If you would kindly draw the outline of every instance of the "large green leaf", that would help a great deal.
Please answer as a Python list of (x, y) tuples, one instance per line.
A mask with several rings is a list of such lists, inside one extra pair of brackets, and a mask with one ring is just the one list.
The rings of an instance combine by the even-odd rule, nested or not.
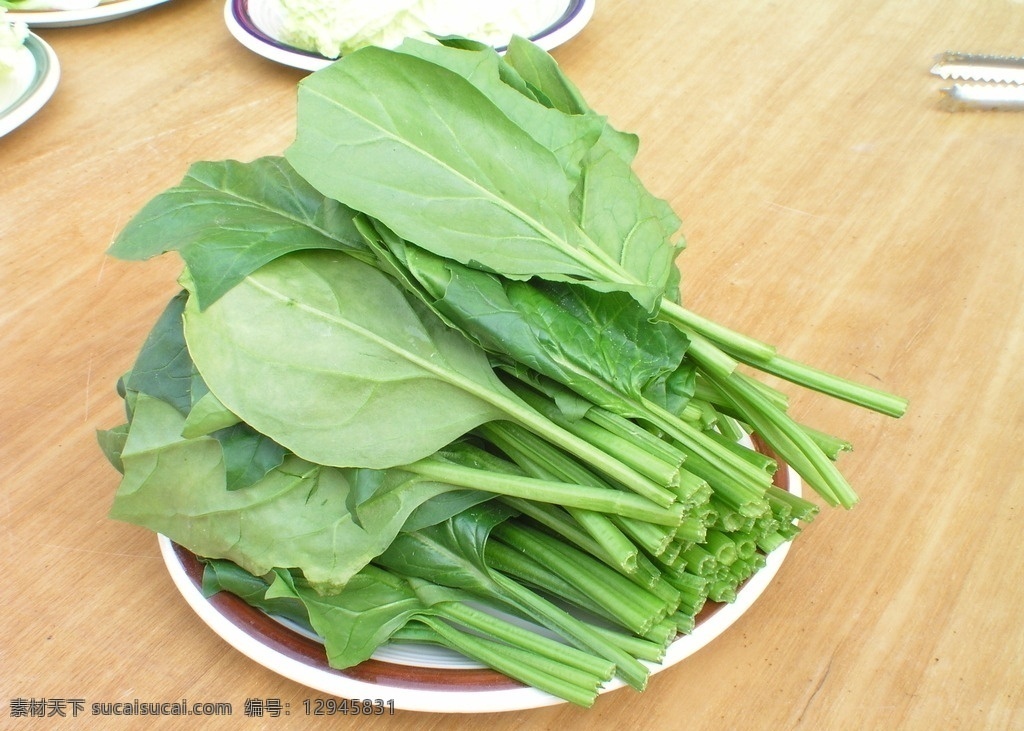
[(168, 402), (184, 415), (191, 410), (193, 365), (186, 346), (182, 329), (182, 318), (187, 294), (183, 291), (171, 298), (148, 335), (130, 372), (125, 376), (123, 385), (126, 392), (144, 393)]
[(468, 590), (478, 594), (507, 601), (490, 576), (490, 570), (483, 558), (487, 539), (493, 527), (515, 514), (514, 510), (499, 502), (493, 501), (485, 504), (474, 506), (453, 516), (446, 521), (412, 532), (402, 532), (376, 560), (379, 564), (404, 575), (418, 577), (441, 585)]
[(482, 597), (486, 602), (527, 619), (559, 635), (572, 645), (605, 658), (617, 664), (619, 672), (636, 687), (642, 687), (646, 680), (647, 670), (632, 657), (597, 633), (587, 624), (532, 590), (491, 567), (486, 555), (491, 533), (516, 513), (497, 501), (470, 508), (442, 523), (414, 532), (400, 534), (375, 562), (394, 572)]
[(126, 225), (109, 250), (112, 255), (125, 259), (147, 259), (172, 250), (178, 251), (190, 269), (195, 283), (195, 295), (202, 307), (206, 307), (251, 272), (275, 258), (295, 250), (319, 248), (347, 250), (360, 247), (361, 239), (352, 224), (353, 211), (317, 192), (280, 157), (265, 157), (246, 163), (236, 161), (200, 162), (191, 166), (181, 183), (154, 198)]
[(600, 290), (625, 290), (653, 311), (664, 289), (666, 270), (663, 261), (651, 261), (649, 252), (630, 247), (607, 251), (584, 232), (575, 217), (571, 200), (576, 182), (567, 177), (556, 156), (511, 119), (467, 79), (439, 65), (403, 53), (367, 47), (306, 78), (300, 83), (297, 137), (285, 156), (297, 171), (321, 192), (383, 222), (400, 236), (438, 254), (512, 278), (540, 277), (561, 280), (578, 280)]
[(286, 255), (250, 275), (215, 303), (202, 311), (190, 300), (185, 312), (185, 332), (190, 352), (207, 385), (223, 404), (248, 424), (301, 457), (320, 464), (351, 467), (391, 467), (423, 458), (480, 424), (503, 414), (480, 396), (503, 390), (483, 352), (459, 333), (446, 328), (435, 316), (410, 302), (396, 285), (376, 269), (340, 253), (310, 250)]
[[(649, 258), (652, 266), (664, 266), (665, 273), (654, 273), (654, 280), (665, 280), (665, 296), (673, 300), (678, 298), (678, 271), (673, 260), (682, 247), (682, 239), (674, 242), (681, 222), (667, 202), (654, 196), (645, 188), (630, 166), (638, 150), (638, 136), (615, 129), (589, 106), (570, 78), (566, 77), (550, 54), (520, 36), (512, 39), (507, 52), (498, 64), (500, 78), (507, 81), (513, 74), (516, 82), (496, 86), (491, 77), (493, 74), (463, 74), (486, 94), (490, 88), (499, 88), (503, 93), (487, 94), (506, 114), (557, 155), (560, 149), (544, 133), (545, 125), (537, 122), (548, 119), (538, 109), (582, 127), (577, 144), (585, 144), (588, 153), (580, 160), (572, 159), (578, 167), (578, 174), (569, 174), (570, 179), (579, 181), (570, 202), (585, 233), (603, 249), (625, 260)], [(442, 58), (458, 58), (458, 54), (435, 54), (427, 57), (440, 64)], [(600, 132), (596, 140), (582, 133), (582, 129)], [(566, 166), (567, 174), (577, 169)], [(487, 51), (478, 51), (482, 57), (487, 57)]]
[(633, 416), (643, 411), (636, 404), (651, 391), (664, 392), (664, 381), (680, 367), (689, 341), (671, 325), (651, 321), (646, 311), (624, 293), (601, 293), (570, 283), (509, 280), (444, 259), (406, 242), (380, 226), (366, 233), (371, 246), (388, 269), (400, 273), (400, 280), (446, 320), (491, 353), (498, 354), (546, 375), (599, 405)]
[[(171, 405), (186, 417), (185, 436), (212, 436), (221, 443), (224, 454), (224, 465), (229, 488), (234, 489), (245, 487), (261, 479), (268, 471), (281, 464), (285, 450), (277, 443), (242, 423), (210, 394), (196, 372), (184, 339), (182, 320), (187, 293), (182, 291), (172, 298), (150, 332), (131, 370), (123, 379), (124, 398), (131, 405), (140, 393), (159, 399)], [(112, 446), (108, 451), (108, 457), (113, 455)]]
[(587, 153), (603, 134), (607, 124), (605, 119), (595, 114), (567, 114), (539, 103), (530, 95), (525, 83), (509, 76), (516, 73), (496, 52), (493, 47), (471, 44), (467, 47), (460, 47), (458, 53), (445, 46), (409, 39), (395, 50), (423, 59), (454, 72), (467, 80), (498, 107), (509, 118), (555, 156), (569, 181), (578, 180), (581, 170), (581, 162)]
[(275, 572), (273, 581), (265, 595), (270, 600), (294, 599), (302, 602), (308, 614), (310, 624), (323, 639), (329, 663), (333, 667), (346, 668), (368, 659), (375, 650), (412, 619), (429, 611), (406, 581), (370, 564), (353, 577), (342, 591), (327, 595), (311, 590), (304, 579), (279, 570)]
[(545, 51), (521, 36), (514, 36), (510, 41), (505, 56), (505, 60), (528, 86), (537, 98), (550, 107), (571, 114), (583, 114), (591, 110), (579, 90), (571, 80), (565, 76), (552, 57)]
[(265, 598), (272, 579), (277, 576), (276, 571), (260, 578), (251, 574), (232, 562), (221, 559), (203, 559), (204, 569), (202, 579), (202, 591), (205, 597), (210, 597), (222, 591), (228, 592), (240, 597), (248, 604), (271, 615), (289, 620), (312, 632), (308, 612), (301, 601), (293, 597)]
[[(412, 622), (416, 627), (411, 631), (417, 640), (441, 644), (521, 681), (585, 706), (591, 705), (601, 685), (610, 679), (614, 666), (590, 654), (582, 653), (486, 612), (466, 605), (464, 593), (420, 580), (403, 577), (371, 564), (357, 574), (341, 592), (324, 597), (309, 587), (303, 577), (291, 572), (276, 570), (264, 596), (257, 604), (301, 602), (310, 624), (323, 639), (329, 665), (346, 668), (368, 659), (377, 648), (403, 630), (405, 638), (410, 636), (406, 626)], [(250, 592), (250, 587), (242, 582), (240, 589)]]
[(614, 131), (602, 137), (602, 143), (593, 147), (583, 161), (581, 179), (573, 197), (573, 206), (582, 228), (590, 238), (607, 250), (618, 251), (623, 259), (647, 261), (651, 279), (662, 283), (662, 293), (672, 299), (677, 292), (679, 275), (675, 260), (683, 245), (682, 239), (674, 240), (681, 222), (667, 202), (653, 195), (646, 189), (619, 150), (604, 141), (614, 138)]
[(221, 444), (211, 437), (183, 438), (184, 417), (166, 402), (140, 394), (121, 458), (125, 471), (110, 512), (113, 518), (140, 525), (163, 534), (200, 556), (231, 560), (253, 574), (262, 575), (276, 567), (299, 568), (319, 591), (337, 591), (359, 570), (386, 548), (418, 505), (453, 487), (405, 473), (390, 473), (376, 494), (360, 502), (358, 523), (346, 507), (353, 473), (315, 464), (290, 456), (258, 482), (240, 490), (227, 489)]

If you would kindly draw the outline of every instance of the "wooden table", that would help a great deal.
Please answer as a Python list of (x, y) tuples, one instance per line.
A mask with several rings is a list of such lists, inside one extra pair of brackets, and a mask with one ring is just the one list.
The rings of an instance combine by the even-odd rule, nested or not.
[[(647, 692), (615, 691), (587, 711), (565, 706), (505, 714), (437, 716), (406, 711), (379, 718), (333, 718), (332, 728), (475, 729), (565, 728), (577, 724), (596, 729), (1024, 729), (1024, 575), (1022, 474), (1024, 322), (1024, 114), (944, 112), (938, 107), (940, 80), (928, 74), (933, 55), (945, 49), (1024, 53), (1024, 4), (962, 0), (717, 2), (600, 0), (591, 25), (554, 54), (594, 107), (642, 138), (639, 175), (682, 214), (689, 247), (682, 257), (685, 296), (692, 309), (775, 344), (791, 357), (907, 396), (912, 409), (899, 421), (794, 390), (791, 410), (802, 420), (855, 442), (840, 464), (863, 498), (853, 511), (825, 510), (796, 542), (776, 581), (740, 621), (707, 648), (653, 679)], [(29, 123), (0, 140), (0, 277), (3, 367), (0, 526), (0, 728), (138, 728), (138, 720), (92, 717), (93, 702), (231, 702), (231, 719), (204, 719), (201, 728), (307, 728), (302, 701), (321, 695), (249, 661), (208, 630), (174, 590), (152, 534), (106, 517), (118, 479), (97, 448), (94, 431), (120, 423), (122, 406), (113, 389), (175, 285), (177, 257), (130, 265), (104, 255), (113, 237), (148, 199), (180, 179), (190, 162), (280, 154), (293, 137), (295, 88), (303, 73), (260, 58), (233, 41), (222, 21), (222, 0), (175, 0), (146, 12), (102, 25), (37, 31), (56, 50), (64, 70), (56, 95)], [(10, 718), (11, 700), (75, 700), (87, 703), (78, 718)], [(243, 718), (245, 699), (279, 699), (291, 710), (289, 717)], [(155, 726), (181, 729), (180, 720), (163, 718)]]

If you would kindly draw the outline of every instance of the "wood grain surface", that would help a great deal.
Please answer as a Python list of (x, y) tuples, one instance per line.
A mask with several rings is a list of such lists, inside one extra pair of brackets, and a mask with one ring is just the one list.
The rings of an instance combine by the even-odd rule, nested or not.
[[(912, 407), (900, 420), (792, 389), (792, 412), (805, 422), (854, 441), (840, 465), (863, 498), (852, 511), (825, 510), (795, 543), (776, 581), (741, 620), (707, 648), (653, 679), (646, 693), (615, 690), (587, 711), (565, 705), (516, 713), (310, 718), (302, 702), (322, 695), (250, 662), (211, 632), (173, 589), (152, 534), (106, 517), (118, 479), (96, 446), (95, 430), (119, 424), (122, 406), (113, 389), (175, 285), (181, 262), (174, 256), (132, 265), (105, 256), (109, 242), (146, 200), (179, 180), (193, 161), (281, 154), (294, 135), (296, 85), (305, 73), (264, 60), (239, 45), (224, 28), (221, 0), (172, 0), (166, 4), (104, 25), (37, 30), (61, 58), (62, 78), (53, 99), (25, 125), (0, 140), (0, 630), (0, 728), (140, 728), (138, 720), (91, 717), (92, 702), (232, 702), (233, 717), (202, 719), (195, 728), (306, 728), (495, 731), (519, 729), (1024, 729), (1024, 495), (1022, 491), (1024, 276), (1024, 113), (948, 113), (938, 106), (941, 81), (928, 73), (934, 55), (946, 49), (1024, 54), (1024, 4), (1019, 0), (599, 1), (591, 25), (554, 54), (593, 106), (641, 138), (638, 174), (680, 213), (689, 245), (681, 258), (684, 297), (693, 310), (774, 344), (791, 357), (908, 397)], [(87, 704), (77, 718), (12, 718), (11, 701), (76, 699)], [(246, 719), (241, 712), (246, 698), (280, 699), (291, 715)], [(181, 719), (161, 718), (146, 726), (183, 729)]]

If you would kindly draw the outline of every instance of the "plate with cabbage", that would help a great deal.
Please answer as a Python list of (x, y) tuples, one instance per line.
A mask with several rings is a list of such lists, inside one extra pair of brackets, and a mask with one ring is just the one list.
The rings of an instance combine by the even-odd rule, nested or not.
[(0, 0), (0, 8), (8, 9), (11, 15), (30, 27), (68, 27), (93, 24), (121, 18), (163, 3), (168, 0)]
[(5, 8), (0, 7), (0, 137), (21, 125), (36, 113), (49, 100), (56, 88), (59, 78), (59, 64), (53, 49), (37, 36), (30, 32), (25, 22), (10, 19)]
[(566, 42), (583, 30), (593, 16), (595, 0), (495, 0), (486, 4), (464, 0), (387, 0), (371, 4), (354, 0), (227, 0), (224, 10), (225, 22), (233, 37), (251, 51), (278, 63), (310, 71), (320, 70), (342, 56), (364, 46), (395, 47), (407, 37), (428, 40), (434, 36), (458, 36), (502, 49), (513, 35), (526, 37), (542, 48), (549, 50)]

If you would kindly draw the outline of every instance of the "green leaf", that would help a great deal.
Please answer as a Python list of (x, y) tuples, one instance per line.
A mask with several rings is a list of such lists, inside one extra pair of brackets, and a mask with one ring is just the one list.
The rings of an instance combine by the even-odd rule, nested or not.
[[(562, 71), (553, 57), (538, 46), (524, 38), (516, 36), (512, 38), (504, 58), (505, 62), (528, 89), (530, 97), (547, 106), (569, 115), (592, 115), (597, 114), (587, 103), (577, 87)], [(619, 131), (606, 124), (600, 143), (615, 150), (624, 161), (631, 162), (638, 151), (639, 139), (635, 134)]]
[(200, 162), (192, 165), (180, 184), (155, 197), (127, 224), (108, 251), (118, 258), (138, 260), (147, 259), (172, 250), (178, 251), (188, 266), (196, 283), (195, 295), (204, 309), (253, 270), (290, 251), (319, 248), (343, 250), (361, 247), (361, 238), (352, 223), (352, 211), (317, 192), (280, 157), (265, 157), (246, 163), (236, 161)]
[(181, 291), (171, 299), (147, 337), (132, 369), (124, 380), (125, 398), (128, 392), (143, 393), (171, 404), (182, 414), (187, 414), (192, 405), (191, 390), (191, 381), (193, 373), (192, 362), (185, 343), (182, 327), (182, 317), (187, 294)]
[(456, 54), (450, 47), (409, 39), (395, 50), (430, 62), (454, 72), (467, 80), (499, 108), (509, 118), (555, 156), (569, 181), (579, 179), (582, 159), (601, 136), (606, 126), (606, 120), (594, 114), (566, 114), (538, 103), (529, 93), (525, 83), (515, 76), (516, 71), (506, 64), (493, 47), (480, 45), (461, 48)]
[[(206, 391), (194, 404), (186, 419), (182, 434), (185, 438), (191, 438), (210, 435), (221, 443), (224, 454), (227, 487), (232, 490), (246, 487), (260, 480), (272, 469), (281, 465), (287, 451), (278, 444), (240, 421), (239, 417), (229, 410), (210, 392)], [(197, 376), (193, 381), (193, 387), (202, 382)]]
[(206, 391), (193, 405), (186, 418), (183, 436), (190, 438), (208, 435), (219, 430), (234, 426), (240, 422), (239, 417), (228, 409), (211, 393)]
[(670, 289), (678, 289), (678, 271), (675, 260), (683, 245), (672, 241), (682, 223), (669, 204), (648, 191), (619, 151), (608, 145), (597, 145), (583, 161), (582, 179), (574, 194), (573, 207), (578, 213), (580, 224), (585, 234), (607, 251), (618, 252), (620, 257), (627, 260), (648, 261), (650, 279), (662, 283), (662, 293)]
[(301, 457), (320, 464), (356, 467), (390, 467), (423, 458), (478, 425), (503, 413), (473, 392), (502, 390), (483, 353), (461, 335), (445, 327), (432, 314), (410, 303), (396, 285), (375, 269), (345, 255), (332, 252), (310, 251), (289, 254), (256, 271), (203, 312), (191, 300), (185, 315), (186, 338), (196, 365), (213, 394), (248, 424)]
[(216, 559), (203, 559), (202, 591), (205, 597), (210, 597), (221, 591), (228, 592), (240, 597), (248, 604), (276, 617), (285, 618), (311, 631), (308, 614), (304, 604), (298, 599), (287, 597), (266, 598), (266, 594), (276, 574), (272, 573), (264, 577), (256, 577), (230, 561)]
[(127, 439), (129, 424), (123, 424), (108, 430), (96, 430), (97, 440), (101, 449), (108, 460), (119, 472), (124, 472), (124, 467), (121, 458), (121, 454)]
[(475, 506), (453, 516), (447, 521), (413, 532), (402, 532), (376, 561), (382, 565), (401, 574), (418, 577), (437, 584), (468, 590), (483, 596), (500, 597), (500, 593), (490, 576), (490, 570), (483, 557), (487, 538), (494, 527), (515, 514), (515, 510), (497, 501)]
[(247, 487), (260, 481), (272, 470), (282, 464), (287, 453), (283, 447), (264, 435), (257, 432), (247, 425), (241, 423), (216, 431), (211, 435), (221, 443), (224, 457), (226, 484), (227, 489), (234, 490)]
[(384, 550), (419, 504), (453, 487), (404, 473), (393, 473), (385, 488), (361, 504), (359, 525), (345, 507), (352, 477), (347, 471), (320, 466), (289, 456), (261, 480), (243, 490), (228, 490), (220, 442), (207, 436), (188, 440), (180, 436), (185, 418), (167, 403), (141, 394), (122, 455), (125, 472), (111, 509), (111, 517), (146, 527), (165, 536), (200, 556), (231, 560), (254, 575), (263, 575), (276, 567), (299, 568), (319, 591), (336, 591), (373, 558)]
[(551, 107), (569, 114), (583, 114), (589, 111), (589, 107), (576, 86), (562, 72), (553, 58), (539, 47), (521, 36), (513, 36), (506, 51), (505, 60), (534, 91)]
[(329, 663), (332, 667), (347, 668), (366, 660), (397, 631), (425, 609), (420, 600), (406, 582), (373, 565), (364, 568), (349, 581), (343, 591), (325, 596), (313, 590), (300, 578), (278, 569), (266, 595), (267, 599), (296, 599), (303, 603), (308, 613), (310, 624), (323, 639)]
[(419, 506), (409, 517), (403, 527), (403, 531), (412, 532), (444, 522), (453, 516), (463, 511), (495, 498), (494, 493), (468, 489), (449, 492), (434, 497)]
[(300, 83), (297, 137), (285, 155), (294, 168), (321, 192), (379, 220), (403, 238), (443, 256), (513, 278), (539, 277), (560, 280), (578, 280), (599, 290), (625, 290), (653, 311), (664, 289), (665, 266), (624, 247), (610, 253), (587, 237), (573, 216), (570, 198), (575, 187), (554, 155), (501, 111), (487, 96), (461, 76), (434, 63), (402, 53), (372, 47), (358, 50)]
[[(134, 419), (134, 404), (138, 394), (142, 393), (170, 404), (186, 416), (182, 435), (189, 438), (210, 435), (222, 444), (228, 489), (239, 489), (259, 481), (272, 469), (280, 465), (285, 455), (284, 448), (244, 424), (210, 392), (196, 372), (184, 340), (182, 317), (187, 293), (183, 291), (172, 299), (148, 336), (132, 370), (122, 380), (119, 389), (128, 406), (129, 420)], [(111, 462), (122, 472), (118, 439), (123, 440), (123, 435), (112, 432), (98, 435), (101, 445)]]
[[(419, 301), (408, 298), (395, 282), (374, 267), (341, 253), (305, 250), (282, 257), (253, 273), (209, 308), (201, 312), (190, 297), (185, 316), (186, 340), (199, 372), (218, 399), (245, 422), (303, 459), (332, 466), (387, 468), (419, 461), (479, 425), (498, 418), (508, 418), (556, 443), (606, 475), (665, 507), (675, 499), (669, 492), (619, 460), (540, 415), (503, 385), (492, 369), (485, 352), (451, 328)], [(186, 272), (183, 283), (191, 288)]]
[(403, 241), (379, 226), (367, 241), (394, 270), (402, 269), (401, 280), (413, 282), (407, 287), (449, 323), (491, 353), (498, 354), (548, 376), (599, 405), (635, 416), (641, 409), (634, 404), (647, 392), (665, 393), (666, 383), (681, 367), (689, 340), (669, 324), (651, 322), (647, 312), (625, 293), (598, 293), (588, 288), (565, 283), (537, 281), (527, 282), (512, 281), (444, 259)]

